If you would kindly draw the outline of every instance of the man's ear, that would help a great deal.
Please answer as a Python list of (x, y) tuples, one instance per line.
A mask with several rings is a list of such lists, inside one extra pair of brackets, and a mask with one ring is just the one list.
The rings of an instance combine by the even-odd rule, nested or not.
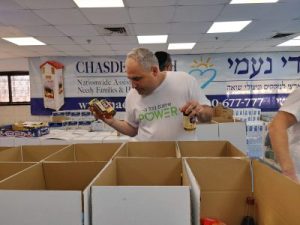
[(154, 76), (157, 76), (160, 71), (158, 66), (153, 66), (152, 65), (151, 70)]

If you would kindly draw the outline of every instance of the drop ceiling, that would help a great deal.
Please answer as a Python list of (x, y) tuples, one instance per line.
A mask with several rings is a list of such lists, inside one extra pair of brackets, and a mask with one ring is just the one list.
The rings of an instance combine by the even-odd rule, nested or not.
[[(300, 0), (280, 0), (276, 3), (270, 4), (229, 5), (230, 0), (124, 0), (125, 8), (95, 9), (79, 9), (72, 0), (0, 0), (0, 37), (13, 37), (32, 36), (47, 44), (46, 46), (18, 46), (0, 39), (0, 59), (26, 57), (49, 56), (97, 56), (124, 55), (134, 47), (146, 47), (154, 51), (159, 50), (167, 51), (168, 44), (172, 42), (196, 42), (195, 47), (191, 50), (168, 51), (172, 54), (191, 54), (237, 52), (262, 52), (285, 51), (300, 51), (300, 47), (275, 47), (280, 43), (300, 35)], [(206, 34), (213, 22), (236, 20), (252, 20), (251, 24), (238, 33)], [(164, 35), (168, 35), (168, 43), (139, 45), (136, 35)], [(126, 27), (127, 35), (104, 32), (103, 27)], [(294, 33), (290, 36), (276, 39), (271, 38), (278, 33)]]

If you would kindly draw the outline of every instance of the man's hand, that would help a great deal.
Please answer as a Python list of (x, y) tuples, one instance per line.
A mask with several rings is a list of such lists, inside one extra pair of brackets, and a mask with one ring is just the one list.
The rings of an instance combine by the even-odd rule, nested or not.
[(201, 105), (198, 101), (194, 100), (190, 100), (182, 107), (180, 109), (181, 112), (186, 114), (187, 115), (191, 118), (196, 116), (199, 122), (208, 122), (211, 120), (213, 112), (212, 108), (206, 105)]

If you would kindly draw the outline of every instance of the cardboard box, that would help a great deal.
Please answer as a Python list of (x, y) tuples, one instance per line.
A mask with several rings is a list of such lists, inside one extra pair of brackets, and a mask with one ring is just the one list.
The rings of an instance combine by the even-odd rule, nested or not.
[(41, 65), (40, 66), (43, 85), (43, 89), (44, 93), (43, 97), (44, 103), (44, 107), (47, 108), (52, 109), (57, 111), (58, 110), (64, 105), (64, 84), (63, 71), (64, 65), (58, 62), (52, 61), (47, 61)]
[(128, 142), (121, 147), (116, 156), (119, 157), (171, 157), (178, 158), (180, 157), (179, 153), (178, 148), (175, 141), (163, 141), (161, 142)]
[(219, 140), (219, 136), (218, 123), (213, 121), (210, 123), (203, 123), (197, 124), (196, 135), (197, 133), (197, 140)]
[(102, 161), (106, 162), (112, 159), (122, 144), (120, 143), (100, 143), (96, 144), (77, 144), (71, 145), (56, 153), (44, 160), (47, 161)]
[[(218, 219), (230, 225), (240, 225), (243, 218), (246, 214), (247, 210), (246, 200), (248, 196), (253, 196), (255, 200), (255, 205), (249, 209), (257, 224), (272, 225), (290, 225), (299, 223), (300, 191), (300, 186), (291, 180), (258, 161), (254, 161), (252, 169), (251, 168), (250, 161), (246, 158), (184, 158), (186, 169), (191, 171), (196, 181), (196, 185), (192, 186), (192, 192), (201, 192), (201, 206), (193, 208), (194, 224), (198, 225), (200, 217), (210, 217)], [(252, 193), (252, 179), (251, 172), (252, 170), (254, 175), (254, 188)], [(200, 205), (200, 198), (198, 202)]]
[(1, 224), (10, 225), (15, 225), (19, 224), (26, 225), (76, 225), (89, 224), (89, 187), (90, 183), (103, 167), (105, 163), (99, 162), (69, 162), (65, 163), (55, 162), (50, 162), (46, 163), (39, 163), (19, 173), (0, 183), (0, 212)]
[(0, 161), (5, 161), (24, 162), (38, 162), (42, 160), (60, 150), (67, 146), (63, 145), (46, 145), (42, 146), (34, 145), (30, 145), (26, 146), (22, 146), (8, 149), (1, 152), (0, 153)]
[(0, 162), (0, 181), (1, 181), (23, 170), (35, 164), (36, 163), (22, 162)]
[(0, 127), (0, 136), (5, 137), (39, 137), (44, 135), (49, 134), (50, 130), (48, 126), (39, 127), (33, 128), (27, 128), (23, 130), (13, 130), (13, 126), (11, 125), (8, 125)]
[(246, 155), (241, 151), (229, 142), (227, 141), (179, 141), (178, 144), (179, 149), (181, 157), (246, 157)]
[(190, 195), (189, 186), (182, 185), (182, 181), (181, 176), (182, 172), (182, 164), (180, 159), (172, 158), (116, 158), (102, 170), (92, 185), (92, 225), (100, 225), (104, 224), (109, 225), (156, 225), (160, 224), (167, 225), (191, 225), (190, 204)]

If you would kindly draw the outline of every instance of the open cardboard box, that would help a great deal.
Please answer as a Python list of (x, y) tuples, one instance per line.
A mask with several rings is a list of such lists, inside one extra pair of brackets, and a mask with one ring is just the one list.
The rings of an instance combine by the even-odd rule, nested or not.
[(11, 148), (13, 147), (6, 147), (2, 146), (1, 148), (0, 146), (0, 152)]
[(121, 147), (116, 156), (119, 157), (170, 157), (179, 158), (180, 156), (178, 151), (177, 146), (175, 141), (161, 141), (159, 142), (128, 142)]
[(182, 159), (170, 158), (123, 158), (120, 157), (113, 160), (102, 170), (92, 185), (92, 224), (95, 225), (155, 225), (161, 224), (166, 225), (191, 225), (190, 198), (190, 192), (189, 187), (182, 183)]
[(41, 162), (1, 182), (0, 183), (0, 212), (1, 224), (10, 225), (15, 225), (19, 224), (26, 225), (59, 225), (76, 225), (89, 224), (89, 207), (90, 183), (106, 164), (101, 162)]
[(36, 163), (22, 162), (0, 162), (0, 181), (1, 181), (23, 170), (35, 164)]
[(25, 162), (38, 162), (42, 160), (67, 146), (68, 145), (28, 145), (26, 146), (22, 146), (8, 149), (0, 152), (0, 161), (6, 161)]
[(45, 159), (45, 161), (104, 161), (106, 162), (112, 159), (117, 152), (117, 150), (121, 147), (122, 143), (99, 143), (95, 144), (74, 144), (69, 146)]
[(178, 142), (177, 142), (181, 157), (246, 157), (246, 155), (229, 142), (227, 141), (180, 141)]
[[(198, 201), (199, 205), (193, 208), (194, 224), (199, 224), (199, 216), (216, 218), (224, 222), (229, 225), (240, 225), (243, 218), (246, 214), (247, 210), (246, 199), (249, 196), (254, 196), (255, 204), (251, 210), (257, 224), (266, 225), (293, 225), (299, 224), (300, 190), (300, 186), (286, 177), (258, 161), (253, 161), (253, 168), (248, 158), (184, 158), (186, 169), (192, 172), (196, 182), (192, 186), (192, 192), (201, 192), (201, 207), (200, 204), (200, 199), (193, 199), (194, 203)], [(252, 174), (254, 174), (254, 188), (252, 193)]]

